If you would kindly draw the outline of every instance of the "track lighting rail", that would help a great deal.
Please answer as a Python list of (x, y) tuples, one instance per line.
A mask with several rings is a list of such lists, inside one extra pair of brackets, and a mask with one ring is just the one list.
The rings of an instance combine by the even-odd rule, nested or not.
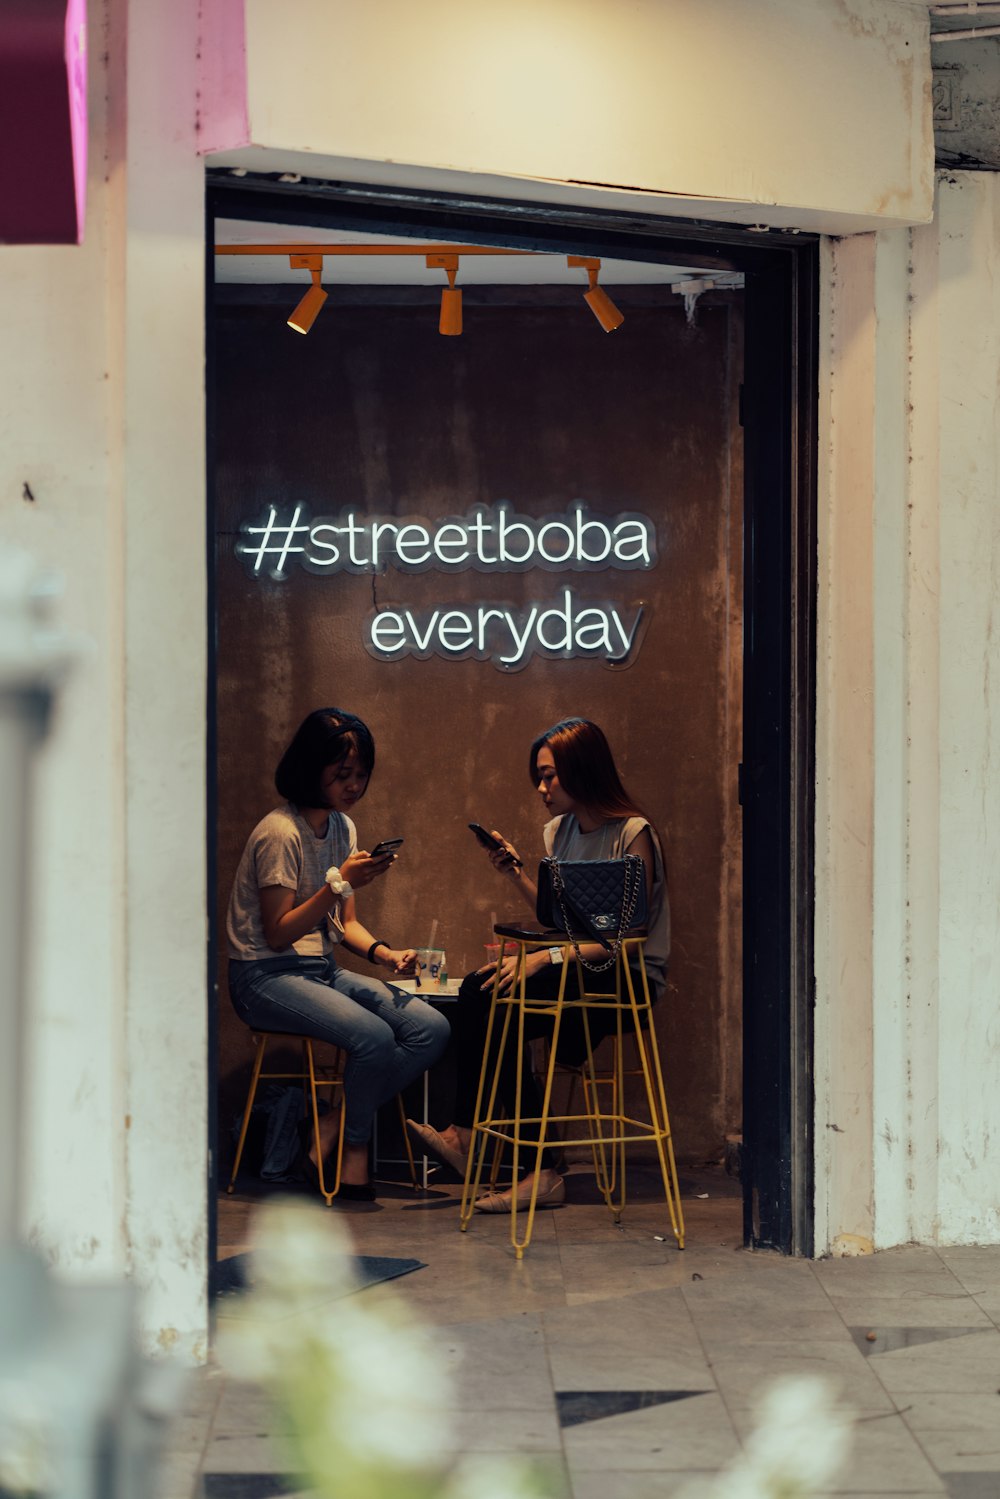
[(481, 255), (492, 256), (529, 256), (550, 253), (497, 247), (489, 247), (443, 243), (414, 243), (405, 245), (369, 244), (341, 244), (333, 243), (216, 245), (215, 255), (228, 255), (373, 256)]
[[(321, 284), (324, 257), (344, 256), (423, 256), (428, 269), (445, 270), (448, 284), (442, 291), (439, 331), (442, 335), (460, 335), (462, 331), (462, 291), (456, 284), (461, 256), (540, 256), (550, 252), (488, 246), (413, 242), (400, 244), (353, 244), (321, 243), (216, 245), (215, 254), (221, 256), (288, 256), (291, 269), (309, 270), (313, 282), (287, 321), (290, 328), (302, 334), (307, 334), (328, 296)], [(605, 333), (613, 331), (623, 323), (624, 316), (598, 282), (601, 260), (595, 257), (567, 255), (567, 266), (587, 271), (588, 285), (584, 298)]]

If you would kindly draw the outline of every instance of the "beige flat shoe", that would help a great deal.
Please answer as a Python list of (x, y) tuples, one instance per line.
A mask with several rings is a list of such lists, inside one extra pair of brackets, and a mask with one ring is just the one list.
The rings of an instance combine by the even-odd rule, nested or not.
[(465, 1177), (468, 1153), (447, 1142), (435, 1128), (407, 1118), (406, 1123), (407, 1134), (416, 1148), (424, 1153), (450, 1166), (461, 1177)]
[[(502, 1193), (489, 1192), (475, 1202), (474, 1206), (476, 1211), (495, 1214), (510, 1212), (512, 1207), (512, 1191), (508, 1190)], [(539, 1188), (535, 1203), (536, 1209), (546, 1209), (559, 1207), (565, 1204), (566, 1190), (564, 1181), (560, 1176), (553, 1184), (546, 1188)], [(517, 1205), (519, 1209), (527, 1209), (530, 1201), (530, 1187), (521, 1182), (518, 1189)]]

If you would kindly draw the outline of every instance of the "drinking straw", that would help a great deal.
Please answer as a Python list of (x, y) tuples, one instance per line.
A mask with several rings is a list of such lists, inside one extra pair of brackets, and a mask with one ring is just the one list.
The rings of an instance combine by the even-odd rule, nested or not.
[[(432, 923), (429, 942), (428, 943), (428, 949), (433, 949), (433, 946), (438, 926), (438, 920), (436, 917)], [(419, 958), (415, 974), (415, 987), (422, 988), (419, 971)]]
[(491, 910), (490, 917), (490, 940), (493, 941), (495, 933), (495, 929), (497, 922), (496, 912)]

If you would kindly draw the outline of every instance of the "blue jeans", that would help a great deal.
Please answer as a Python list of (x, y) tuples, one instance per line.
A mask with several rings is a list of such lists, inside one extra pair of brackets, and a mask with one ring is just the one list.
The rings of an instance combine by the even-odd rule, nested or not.
[(445, 1017), (423, 1001), (371, 978), (338, 967), (333, 956), (302, 957), (294, 953), (256, 961), (229, 960), (230, 997), (237, 1014), (249, 1026), (307, 1036), (341, 1047), (348, 1053), (344, 1077), (346, 1141), (357, 1146), (370, 1140), (375, 1110), (421, 1075), (443, 1054), (451, 1030)]

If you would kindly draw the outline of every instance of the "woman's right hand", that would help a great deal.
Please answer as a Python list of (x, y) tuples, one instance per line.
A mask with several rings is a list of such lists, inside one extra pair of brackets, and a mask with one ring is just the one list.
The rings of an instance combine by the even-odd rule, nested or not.
[(520, 859), (516, 848), (495, 829), (491, 829), (492, 836), (498, 839), (503, 845), (502, 849), (488, 850), (488, 858), (497, 872), (510, 878), (518, 878), (519, 865), (513, 861)]
[(391, 851), (374, 858), (366, 851), (360, 850), (350, 855), (340, 867), (341, 876), (356, 890), (365, 886), (388, 871), (396, 857)]

